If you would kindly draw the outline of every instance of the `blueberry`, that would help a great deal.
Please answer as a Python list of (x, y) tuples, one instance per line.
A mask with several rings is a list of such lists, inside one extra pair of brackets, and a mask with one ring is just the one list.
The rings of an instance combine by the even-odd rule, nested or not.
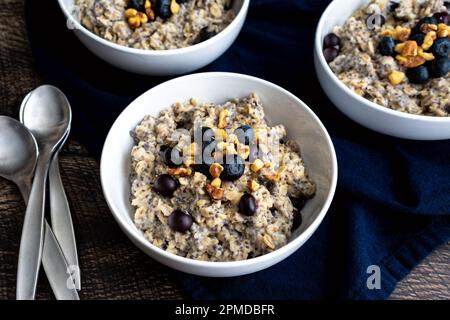
[(298, 197), (300, 198), (290, 198), (292, 205), (298, 210), (302, 210), (305, 205), (306, 201), (306, 199), (302, 197)]
[(448, 12), (444, 11), (442, 12), (436, 13), (432, 16), (437, 20), (438, 23), (442, 23), (448, 25), (450, 25), (450, 14)]
[(293, 219), (292, 224), (291, 231), (293, 231), (298, 228), (301, 224), (302, 223), (302, 219), (301, 212), (296, 208), (294, 208), (292, 213), (293, 215)]
[(131, 0), (128, 2), (127, 9), (132, 8), (136, 10), (141, 12), (145, 12), (145, 0)]
[(176, 179), (171, 176), (167, 174), (160, 174), (156, 179), (154, 183), (153, 190), (163, 196), (167, 197), (171, 197), (175, 191), (179, 186), (179, 183)]
[(183, 233), (190, 229), (193, 223), (193, 219), (192, 216), (185, 212), (181, 210), (177, 209), (178, 210), (173, 211), (169, 217), (168, 218), (168, 224), (170, 228), (174, 231)]
[(256, 200), (253, 196), (247, 193), (244, 193), (241, 198), (238, 205), (238, 212), (247, 216), (252, 216), (256, 213), (257, 209), (257, 205)]
[(155, 3), (155, 7), (157, 16), (161, 17), (162, 19), (166, 19), (171, 17), (172, 15), (171, 9), (170, 8), (171, 0), (156, 0)]
[(413, 27), (412, 32), (413, 34), (422, 33), (421, 28), (422, 25), (425, 24), (431, 24), (436, 25), (437, 23), (437, 22), (436, 18), (432, 17), (427, 17), (422, 19)]
[(224, 160), (224, 163), (221, 165), (225, 168), (224, 169), (221, 175), (221, 179), (225, 181), (233, 181), (237, 180), (243, 175), (245, 168), (245, 164), (243, 158), (236, 154), (233, 155), (227, 155)]
[(420, 46), (422, 45), (425, 37), (425, 34), (423, 33), (419, 33), (412, 35), (409, 40), (416, 41), (416, 43)]
[(395, 53), (395, 44), (396, 46), (395, 40), (391, 37), (383, 37), (380, 41), (378, 47), (378, 52), (384, 56), (393, 56)]
[(447, 75), (447, 74), (450, 70), (450, 59), (447, 57), (439, 57), (432, 62), (430, 66), (430, 72), (433, 77), (443, 77)]
[(396, 10), (400, 5), (400, 3), (399, 2), (391, 1), (389, 3), (389, 11), (392, 12)]
[(181, 155), (177, 152), (176, 148), (174, 153), (173, 148), (169, 146), (165, 145), (160, 147), (160, 156), (162, 157), (163, 161), (168, 167), (172, 168), (177, 166), (181, 164)]
[(431, 50), (433, 54), (437, 57), (448, 57), (450, 53), (450, 39), (446, 38), (440, 38), (436, 40), (435, 41), (432, 46)]
[(250, 145), (251, 141), (252, 143), (254, 138), (254, 133), (253, 128), (249, 125), (243, 125), (236, 129), (234, 133), (235, 133), (238, 138), (238, 139), (241, 144)]
[(339, 47), (340, 45), (340, 39), (336, 34), (332, 33), (331, 33), (327, 35), (326, 35), (323, 42), (323, 47), (325, 48), (337, 46)]
[(198, 36), (197, 37), (194, 41), (194, 44), (197, 44), (205, 41), (208, 40), (216, 35), (217, 35), (217, 33), (213, 31), (209, 31), (207, 26), (206, 28), (201, 29)]
[(336, 58), (339, 54), (339, 50), (337, 48), (333, 47), (328, 47), (330, 48), (325, 48), (323, 52), (325, 59), (328, 62), (326, 63), (331, 63), (332, 61), (336, 59)]
[(406, 75), (411, 83), (420, 84), (424, 83), (425, 82), (429, 79), (429, 73), (428, 68), (424, 65), (415, 68), (411, 68), (406, 71)]

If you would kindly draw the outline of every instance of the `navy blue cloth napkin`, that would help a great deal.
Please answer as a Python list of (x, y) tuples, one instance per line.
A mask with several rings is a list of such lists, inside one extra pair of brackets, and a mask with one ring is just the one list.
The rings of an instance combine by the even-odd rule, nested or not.
[[(308, 0), (252, 0), (248, 18), (242, 32), (232, 47), (221, 58), (201, 71), (229, 71), (253, 75), (274, 82), (293, 92), (310, 106), (328, 128), (336, 148), (339, 165), (339, 180), (335, 199), (327, 216), (313, 237), (293, 255), (275, 266), (252, 275), (223, 279), (213, 279), (175, 273), (187, 291), (194, 298), (212, 299), (221, 298), (246, 299), (306, 299), (323, 298), (368, 299), (387, 298), (399, 280), (409, 273), (412, 268), (439, 245), (450, 239), (450, 141), (426, 142), (402, 140), (378, 134), (358, 125), (339, 113), (326, 97), (319, 85), (313, 67), (313, 39), (317, 22), (328, 1)], [(119, 113), (136, 97), (153, 86), (168, 79), (132, 75), (111, 67), (94, 56), (64, 27), (65, 21), (55, 1), (28, 1), (26, 7), (28, 33), (36, 64), (45, 81), (59, 87), (68, 95), (74, 110), (73, 132), (95, 156), (99, 156), (108, 130)], [(381, 289), (369, 289), (366, 283), (374, 265), (380, 267)]]

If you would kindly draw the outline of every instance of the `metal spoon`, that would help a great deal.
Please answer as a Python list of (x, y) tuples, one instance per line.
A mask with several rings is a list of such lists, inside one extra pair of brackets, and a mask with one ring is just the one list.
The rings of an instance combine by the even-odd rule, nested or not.
[[(70, 125), (63, 140), (58, 147), (51, 161), (48, 178), (49, 180), (50, 207), (51, 223), (52, 229), (65, 256), (69, 265), (70, 270), (75, 278), (75, 284), (78, 291), (81, 287), (80, 272), (74, 231), (69, 204), (65, 193), (60, 174), (59, 165), (59, 152), (67, 141), (70, 131)], [(31, 91), (24, 99), (21, 105), (20, 112), (20, 120), (24, 124), (23, 111), (26, 107)]]
[[(37, 144), (31, 133), (20, 122), (8, 117), (0, 116), (0, 176), (14, 182), (19, 188), (25, 202), (28, 202), (34, 170), (38, 157)], [(44, 229), (44, 244), (42, 261), (51, 286), (55, 295), (58, 300), (80, 300), (76, 290), (67, 286), (67, 282), (70, 276), (66, 275), (68, 265), (54, 235), (47, 222), (45, 222)]]
[(71, 111), (67, 100), (60, 90), (52, 86), (45, 85), (35, 89), (27, 99), (26, 106), (22, 111), (21, 118), (26, 126), (33, 134), (38, 144), (39, 154), (29, 200), (25, 216), (20, 246), (17, 279), (16, 297), (21, 300), (26, 299), (34, 299), (42, 254), (43, 242), (45, 199), (45, 187), (51, 158), (64, 138), (71, 120)]

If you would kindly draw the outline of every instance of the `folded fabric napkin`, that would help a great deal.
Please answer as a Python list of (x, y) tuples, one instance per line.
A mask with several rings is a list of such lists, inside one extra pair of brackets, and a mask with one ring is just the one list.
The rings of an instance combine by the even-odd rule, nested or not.
[[(403, 140), (381, 135), (360, 126), (339, 113), (326, 97), (319, 85), (313, 67), (313, 39), (317, 22), (328, 1), (308, 0), (252, 0), (248, 18), (242, 32), (232, 47), (221, 58), (201, 71), (228, 71), (253, 75), (273, 82), (291, 91), (308, 104), (321, 119), (331, 134), (336, 149), (339, 165), (339, 180), (335, 199), (324, 221), (310, 240), (294, 254), (274, 267), (251, 275), (224, 279), (203, 278), (180, 273), (175, 273), (187, 292), (197, 299), (308, 299), (321, 298), (368, 299), (387, 298), (397, 283), (421, 260), (441, 244), (450, 239), (450, 141), (426, 142)], [(45, 81), (61, 88), (68, 96), (74, 111), (73, 132), (95, 156), (99, 157), (106, 134), (116, 117), (137, 96), (155, 85), (169, 79), (133, 75), (111, 67), (97, 58), (86, 49), (65, 26), (65, 21), (56, 1), (29, 1), (25, 2), (28, 33), (36, 65)], [(380, 267), (381, 289), (367, 287), (367, 278), (375, 273), (371, 266)]]

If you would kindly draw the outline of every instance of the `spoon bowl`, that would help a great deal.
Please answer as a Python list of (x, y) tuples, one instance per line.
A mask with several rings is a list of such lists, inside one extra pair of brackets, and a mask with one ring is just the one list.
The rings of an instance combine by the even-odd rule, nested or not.
[(24, 182), (31, 176), (34, 170), (37, 159), (37, 143), (33, 136), (26, 127), (16, 120), (5, 116), (0, 116), (0, 176), (12, 181), (19, 183), (19, 181)]
[(71, 119), (71, 112), (68, 100), (64, 94), (56, 87), (49, 85), (43, 85), (32, 91), (27, 98), (26, 104), (23, 104), (20, 113), (20, 120), (32, 133), (36, 139), (39, 146), (49, 143), (55, 146), (59, 144), (64, 137)]

